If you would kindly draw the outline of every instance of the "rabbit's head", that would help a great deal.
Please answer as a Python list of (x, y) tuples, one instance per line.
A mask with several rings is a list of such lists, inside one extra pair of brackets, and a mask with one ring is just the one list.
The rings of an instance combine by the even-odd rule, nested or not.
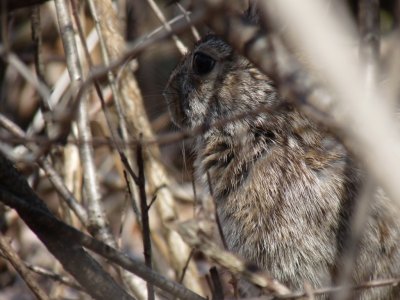
[(273, 106), (277, 100), (275, 89), (268, 77), (259, 72), (249, 61), (237, 53), (217, 35), (209, 34), (196, 44), (193, 51), (186, 55), (174, 70), (164, 92), (173, 121), (177, 126), (191, 128), (203, 124), (210, 124), (222, 118), (227, 118), (250, 111), (254, 110), (261, 106)]

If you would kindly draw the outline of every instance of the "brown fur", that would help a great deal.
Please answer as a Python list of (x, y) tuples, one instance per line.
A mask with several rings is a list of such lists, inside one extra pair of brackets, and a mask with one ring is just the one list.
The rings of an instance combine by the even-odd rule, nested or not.
[[(359, 193), (362, 175), (343, 146), (325, 131), (303, 116), (299, 111), (282, 103), (271, 81), (244, 58), (232, 51), (231, 47), (216, 36), (210, 34), (197, 44), (193, 52), (184, 57), (171, 76), (165, 94), (173, 120), (178, 126), (191, 128), (203, 124), (208, 124), (262, 107), (272, 109), (267, 113), (261, 113), (231, 122), (221, 129), (211, 128), (195, 142), (197, 172), (199, 179), (204, 181), (205, 174), (209, 172), (219, 215), (229, 249), (266, 270), (274, 277), (294, 289), (301, 289), (306, 280), (316, 288), (334, 284), (338, 258), (341, 254), (348, 231), (353, 203)], [(374, 203), (360, 247), (360, 251), (353, 276), (354, 282), (400, 275), (399, 231), (400, 214), (390, 206), (381, 193)], [(211, 72), (205, 75), (197, 75), (192, 68), (193, 55), (199, 51), (215, 58), (215, 65)], [(396, 299), (400, 296), (398, 288), (386, 287), (368, 291), (358, 297), (362, 299)]]

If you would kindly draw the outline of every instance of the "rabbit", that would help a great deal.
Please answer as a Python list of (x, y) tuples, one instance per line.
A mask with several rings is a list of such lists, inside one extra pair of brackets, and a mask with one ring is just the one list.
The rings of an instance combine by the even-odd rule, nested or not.
[[(165, 89), (164, 94), (173, 122), (180, 128), (192, 129), (202, 125), (208, 130), (194, 139), (195, 165), (198, 180), (205, 184), (208, 173), (223, 234), (229, 250), (265, 270), (273, 277), (294, 290), (302, 290), (306, 281), (316, 288), (333, 286), (340, 273), (340, 258), (344, 250), (349, 231), (354, 204), (362, 189), (365, 174), (345, 148), (327, 129), (309, 119), (296, 108), (281, 99), (271, 79), (261, 72), (217, 35), (210, 33), (197, 42), (193, 50), (182, 59), (171, 75)], [(389, 278), (400, 275), (400, 252), (399, 248), (400, 212), (377, 190), (359, 247), (359, 251), (352, 276), (353, 283), (360, 283), (370, 279)], [(353, 296), (359, 299), (400, 299), (400, 289), (395, 285), (360, 291)], [(223, 120), (229, 120), (219, 126), (212, 125)]]

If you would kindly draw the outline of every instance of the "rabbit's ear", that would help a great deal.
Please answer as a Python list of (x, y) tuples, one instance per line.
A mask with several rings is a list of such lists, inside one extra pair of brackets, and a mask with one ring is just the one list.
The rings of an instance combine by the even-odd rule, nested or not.
[(245, 12), (244, 15), (244, 19), (251, 24), (255, 25), (259, 25), (259, 15), (258, 4), (259, 0), (250, 0), (248, 1), (249, 5), (248, 8)]

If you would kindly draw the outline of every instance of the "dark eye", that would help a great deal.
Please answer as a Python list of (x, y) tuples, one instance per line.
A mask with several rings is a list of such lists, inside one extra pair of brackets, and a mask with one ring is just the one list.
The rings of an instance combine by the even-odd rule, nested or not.
[(195, 53), (193, 58), (192, 67), (194, 72), (199, 75), (203, 75), (207, 74), (212, 71), (213, 68), (215, 64), (215, 60), (211, 57), (203, 53), (199, 52), (198, 52), (196, 53)]

